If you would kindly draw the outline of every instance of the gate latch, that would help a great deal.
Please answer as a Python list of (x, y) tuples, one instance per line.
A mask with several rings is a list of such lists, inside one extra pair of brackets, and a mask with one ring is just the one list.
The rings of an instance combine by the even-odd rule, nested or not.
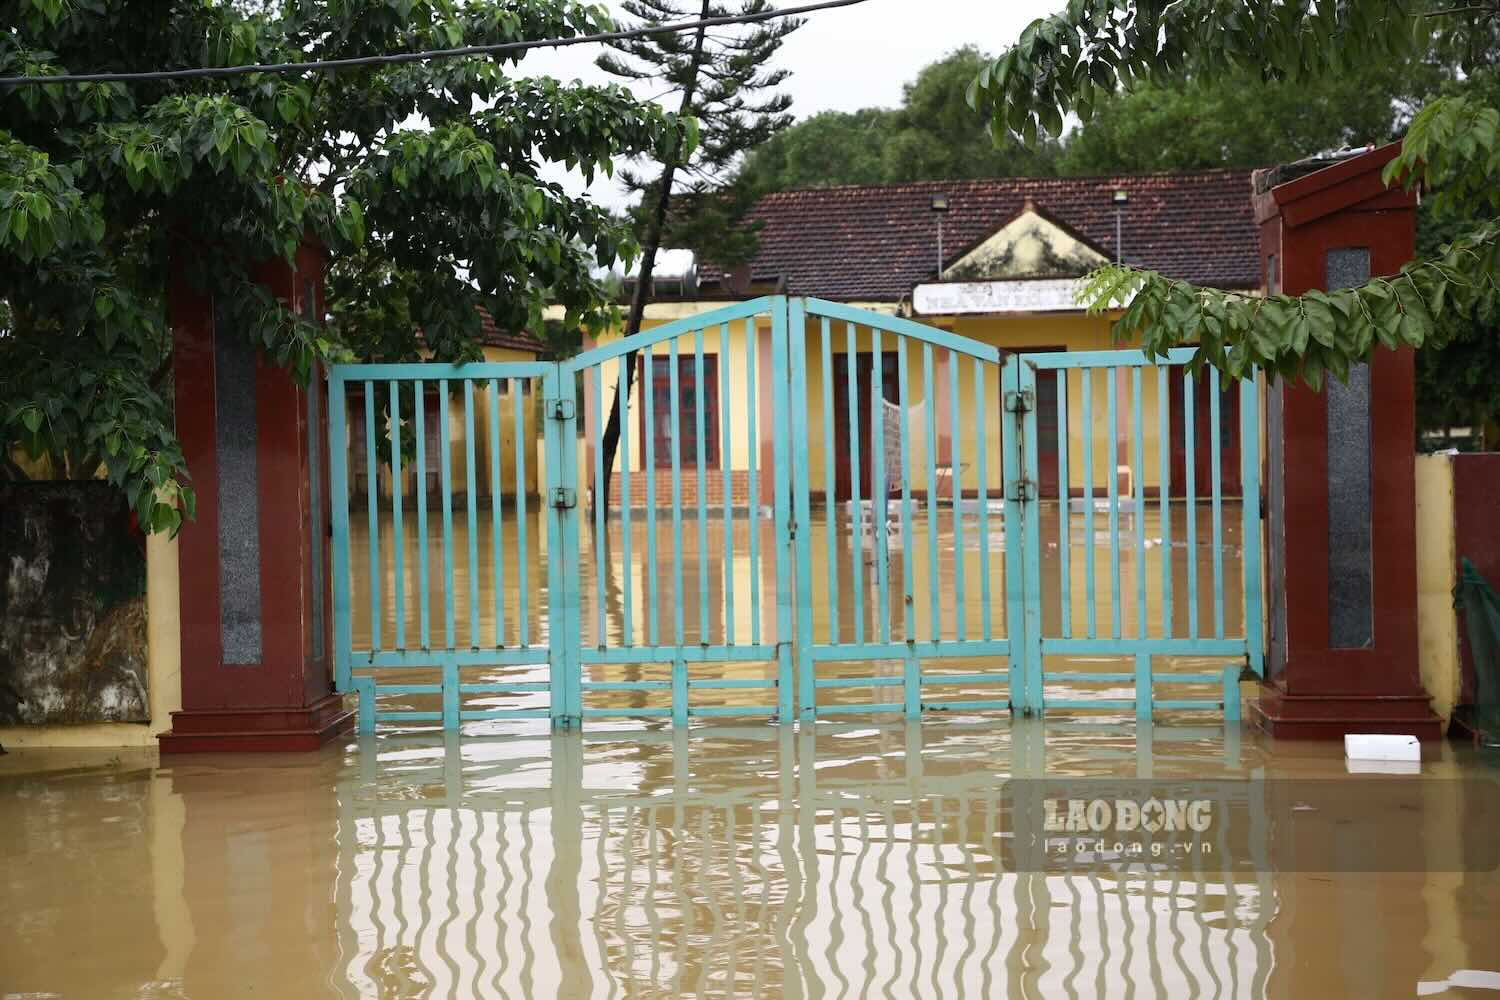
[(552, 399), (547, 401), (547, 411), (552, 419), (562, 421), (572, 419), (575, 415), (575, 408), (573, 400), (561, 399)]
[(1028, 479), (1022, 478), (1014, 480), (1007, 484), (1007, 499), (1019, 502), (1031, 501), (1037, 499), (1037, 490), (1036, 483)]
[(570, 509), (575, 508), (577, 502), (576, 489), (564, 487), (557, 487), (552, 490), (551, 499), (551, 506), (560, 509)]
[(1033, 409), (1033, 394), (1031, 390), (1024, 390), (1020, 391), (1007, 391), (1004, 396), (1004, 406), (1007, 412), (1022, 413)]

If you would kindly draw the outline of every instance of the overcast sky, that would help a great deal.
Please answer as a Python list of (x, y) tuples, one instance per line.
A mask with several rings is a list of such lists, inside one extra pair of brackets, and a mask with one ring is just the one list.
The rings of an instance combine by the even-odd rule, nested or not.
[[(1065, 0), (867, 0), (861, 5), (812, 13), (802, 27), (788, 37), (777, 56), (777, 63), (793, 72), (784, 87), (793, 97), (792, 111), (799, 119), (824, 110), (849, 111), (865, 107), (898, 105), (903, 84), (911, 80), (922, 67), (955, 48), (971, 43), (995, 54), (1014, 42), (1029, 21), (1064, 8)], [(517, 72), (593, 82), (617, 82), (593, 67), (600, 46), (580, 46), (528, 54)], [(590, 191), (599, 202), (616, 208), (626, 201), (616, 181), (598, 180)], [(560, 169), (554, 176), (576, 193), (584, 189), (580, 177), (566, 178)], [(778, 7), (796, 7), (806, 0), (778, 0)], [(618, 12), (618, 2), (607, 5)]]

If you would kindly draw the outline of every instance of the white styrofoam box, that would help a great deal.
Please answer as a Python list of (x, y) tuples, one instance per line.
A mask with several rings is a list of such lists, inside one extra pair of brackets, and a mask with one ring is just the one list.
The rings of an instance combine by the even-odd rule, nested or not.
[(1346, 734), (1345, 739), (1346, 757), (1351, 760), (1402, 761), (1420, 761), (1420, 744), (1417, 738), (1411, 735), (1364, 734)]
[(1422, 773), (1420, 760), (1363, 760), (1346, 758), (1346, 771), (1350, 774), (1375, 774), (1418, 775)]

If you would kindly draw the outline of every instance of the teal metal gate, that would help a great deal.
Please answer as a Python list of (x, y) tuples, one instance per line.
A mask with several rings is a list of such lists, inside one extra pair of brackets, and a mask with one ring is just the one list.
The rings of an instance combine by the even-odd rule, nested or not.
[[(927, 325), (820, 300), (774, 296), (683, 319), (589, 351), (563, 364), (334, 365), (329, 376), (336, 688), (358, 695), (361, 731), (380, 721), (444, 726), (533, 717), (566, 727), (615, 717), (672, 721), (740, 715), (803, 721), (843, 714), (1069, 709), (1218, 710), (1236, 718), (1241, 668), (1261, 669), (1259, 399), (1252, 380), (1225, 397), (1214, 372), (1193, 379), (1181, 369), (1191, 352), (1177, 351), (1158, 367), (1138, 351), (1014, 355)], [(621, 398), (613, 494), (602, 503), (604, 417)], [(1100, 433), (1095, 383), (1102, 371), (1105, 425)]]
[[(1194, 351), (1180, 348), (1158, 362), (1135, 350), (1011, 355), (1004, 368), (1004, 399), (1017, 447), (1006, 446), (1007, 478), (1014, 462), (1022, 472), (1006, 494), (1021, 499), (1023, 574), (1018, 606), (1024, 617), (1024, 685), (1028, 709), (1132, 709), (1138, 719), (1150, 719), (1154, 710), (1222, 709), (1228, 719), (1239, 719), (1239, 682), (1244, 671), (1263, 675), (1259, 395), (1254, 377), (1231, 386), (1211, 367), (1195, 377), (1186, 367)], [(1051, 379), (1058, 427), (1056, 527), (1042, 525), (1045, 504), (1039, 498), (1040, 383)], [(1081, 434), (1081, 497), (1073, 502), (1068, 427), (1095, 427), (1096, 381), (1104, 383), (1107, 487), (1101, 500), (1095, 492), (1095, 433)], [(1071, 658), (1129, 658), (1130, 671), (1049, 669), (1050, 663)], [(1148, 464), (1146, 401), (1155, 409), (1155, 469)], [(1108, 559), (1103, 585), (1099, 577), (1097, 520), (1104, 520)], [(1040, 551), (1056, 539), (1056, 574), (1044, 574)], [(1077, 696), (1105, 685), (1129, 685), (1126, 696)], [(1128, 448), (1129, 489), (1119, 487), (1120, 453)], [(1240, 521), (1226, 533), (1225, 508), (1237, 503)], [(1074, 548), (1083, 548), (1082, 586), (1074, 579)], [(1226, 569), (1226, 553), (1239, 555), (1238, 581)], [(1190, 660), (1188, 669), (1163, 669), (1161, 660)], [(1155, 498), (1147, 497), (1146, 478), (1156, 472)], [(1122, 547), (1134, 570), (1127, 578), (1122, 572)], [(1226, 450), (1239, 453), (1238, 470), (1227, 464)], [(1122, 395), (1129, 400), (1128, 432), (1123, 421)], [(1053, 685), (1074, 689), (1057, 697), (1047, 693)], [(1098, 621), (1104, 609), (1110, 611), (1107, 633)], [(1150, 565), (1152, 547), (1159, 553), (1155, 570)], [(1133, 576), (1133, 598), (1123, 588)], [(1174, 382), (1182, 388), (1174, 409)], [(1160, 696), (1163, 685), (1177, 693)], [(1197, 426), (1205, 410), (1207, 428)]]

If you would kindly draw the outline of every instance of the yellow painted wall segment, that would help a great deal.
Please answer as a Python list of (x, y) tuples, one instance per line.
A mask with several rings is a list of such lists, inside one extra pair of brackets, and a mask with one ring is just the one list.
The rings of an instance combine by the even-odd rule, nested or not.
[(1416, 462), (1418, 625), (1420, 676), (1424, 688), (1431, 698), (1433, 709), (1446, 723), (1459, 696), (1458, 625), (1453, 603), (1457, 562), (1455, 533), (1453, 461), (1450, 455), (1418, 455)]
[[(1010, 353), (1045, 347), (1081, 352), (1122, 349), (1112, 334), (1113, 314), (1094, 316), (1078, 313), (941, 317), (922, 321)], [(1080, 402), (1084, 373), (1075, 369), (1068, 373), (1069, 484), (1077, 491), (1083, 483), (1084, 434), (1093, 435), (1093, 484), (1101, 497), (1112, 480), (1107, 445), (1112, 430), (1105, 426), (1106, 373), (1093, 372), (1093, 427), (1085, 429)], [(821, 319), (811, 318), (806, 327), (810, 467), (821, 485), (824, 463), (822, 432), (827, 405), (822, 397)], [(913, 490), (920, 495), (928, 491), (922, 346), (908, 341), (909, 383), (906, 394), (912, 431), (910, 458)], [(749, 468), (743, 419), (749, 408), (744, 380), (745, 322), (737, 321), (730, 326), (730, 393), (727, 402), (735, 429), (727, 459), (734, 470)], [(939, 467), (938, 496), (949, 492), (947, 468), (953, 464), (948, 392), (948, 351), (934, 350), (934, 380), (938, 451), (933, 464)], [(1153, 371), (1142, 379), (1143, 470), (1139, 471), (1146, 489), (1155, 490), (1160, 483), (1157, 382)], [(1123, 471), (1130, 461), (1131, 380), (1127, 370), (1116, 374), (1118, 455)], [(973, 457), (980, 437), (976, 425), (966, 422), (957, 430), (959, 476), (963, 490), (978, 490), (977, 465)], [(985, 375), (986, 439), (992, 451), (998, 446), (1002, 414), (999, 367), (991, 365)], [(695, 315), (726, 303), (659, 303), (660, 310), (648, 309), (644, 331), (685, 316)], [(973, 360), (959, 358), (959, 413), (975, 413)], [(630, 456), (632, 469), (640, 468), (641, 394), (637, 387), (631, 398)], [(613, 406), (620, 363), (609, 360), (602, 370), (601, 425)], [(988, 489), (997, 496), (1002, 486), (1002, 464), (994, 454), (987, 463)], [(847, 327), (831, 321), (832, 355), (847, 355)], [(716, 358), (720, 352), (718, 328), (705, 331), (705, 356)], [(592, 457), (580, 448), (580, 482), (591, 482)], [(872, 351), (869, 327), (858, 327), (856, 352)], [(583, 386), (585, 421), (592, 428), (592, 383)], [(691, 358), (695, 339), (689, 334), (678, 341), (679, 355)], [(847, 434), (848, 413), (833, 414), (839, 439)], [(1238, 427), (1238, 409), (1225, 405), (1220, 420)], [(895, 336), (883, 337), (882, 351), (895, 352)], [(862, 452), (868, 455), (869, 429), (861, 429)], [(770, 364), (758, 365), (761, 378), (770, 378)], [(653, 352), (665, 357), (670, 346), (659, 343)], [(756, 329), (769, 331), (768, 319)], [(1209, 428), (1201, 426), (1198, 433), (1206, 437)], [(1122, 472), (1122, 484), (1134, 473)], [(1170, 376), (1181, 379), (1181, 368)]]

